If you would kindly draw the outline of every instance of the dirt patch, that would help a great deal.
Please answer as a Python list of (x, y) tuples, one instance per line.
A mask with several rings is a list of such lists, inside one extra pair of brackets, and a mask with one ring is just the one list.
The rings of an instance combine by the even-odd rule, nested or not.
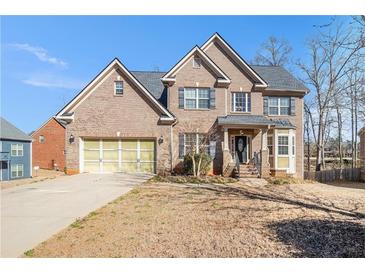
[(365, 257), (365, 190), (332, 186), (320, 184), (269, 185), (258, 188), (249, 187), (239, 182), (228, 184), (192, 185), (149, 182), (137, 188), (69, 227), (29, 252), (27, 256), (36, 257)]
[(20, 179), (13, 180), (7, 181), (2, 181), (0, 185), (1, 185), (1, 189), (6, 189), (18, 186), (23, 185), (34, 183), (46, 180), (53, 179), (60, 176), (65, 176), (64, 172), (52, 170), (40, 169), (36, 171), (33, 171), (34, 173), (32, 178)]

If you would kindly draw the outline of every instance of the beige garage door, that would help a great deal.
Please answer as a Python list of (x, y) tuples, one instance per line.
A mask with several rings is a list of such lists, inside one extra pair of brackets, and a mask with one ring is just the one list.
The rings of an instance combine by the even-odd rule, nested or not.
[(155, 144), (154, 140), (148, 140), (134, 139), (128, 140), (118, 139), (120, 140), (112, 139), (113, 140), (105, 139), (86, 139), (84, 142), (83, 168), (84, 172), (91, 172), (95, 173), (104, 172), (130, 172), (134, 173), (136, 172), (155, 173)]

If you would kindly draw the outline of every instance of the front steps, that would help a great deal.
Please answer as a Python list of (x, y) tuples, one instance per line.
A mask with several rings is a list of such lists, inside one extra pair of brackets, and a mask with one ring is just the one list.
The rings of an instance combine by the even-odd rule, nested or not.
[(238, 178), (260, 178), (259, 173), (256, 167), (252, 164), (240, 164), (239, 169), (235, 166), (233, 170), (233, 177)]

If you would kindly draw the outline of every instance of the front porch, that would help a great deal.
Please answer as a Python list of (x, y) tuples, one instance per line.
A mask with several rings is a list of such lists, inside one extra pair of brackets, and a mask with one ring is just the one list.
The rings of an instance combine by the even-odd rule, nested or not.
[(249, 116), (237, 115), (233, 117), (228, 116), (224, 117), (219, 117), (218, 124), (223, 135), (222, 142), (223, 161), (222, 162), (222, 172), (223, 176), (243, 177), (258, 177), (265, 178), (271, 176), (292, 176), (295, 172), (295, 128), (288, 123), (284, 127), (282, 122), (274, 121), (270, 120), (263, 116)]

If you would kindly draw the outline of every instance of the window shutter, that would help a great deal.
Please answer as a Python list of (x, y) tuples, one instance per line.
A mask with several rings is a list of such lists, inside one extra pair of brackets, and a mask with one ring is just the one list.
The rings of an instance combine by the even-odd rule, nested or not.
[(179, 133), (179, 158), (183, 158), (184, 156), (184, 133)]
[(216, 141), (210, 141), (209, 150), (209, 154), (213, 160), (214, 158), (215, 160), (216, 148)]
[(179, 107), (180, 109), (184, 109), (184, 87), (179, 87), (178, 90), (178, 100), (179, 102), (178, 101)]
[(264, 115), (268, 115), (269, 111), (268, 110), (268, 104), (269, 98), (268, 96), (264, 96), (263, 99), (263, 113)]
[(249, 93), (251, 92), (247, 93), (247, 111), (250, 112), (251, 112), (251, 93)]
[(290, 97), (290, 115), (295, 115), (295, 97)]
[(214, 109), (216, 108), (215, 93), (215, 89), (210, 89), (209, 96), (210, 94), (209, 107), (210, 109)]

